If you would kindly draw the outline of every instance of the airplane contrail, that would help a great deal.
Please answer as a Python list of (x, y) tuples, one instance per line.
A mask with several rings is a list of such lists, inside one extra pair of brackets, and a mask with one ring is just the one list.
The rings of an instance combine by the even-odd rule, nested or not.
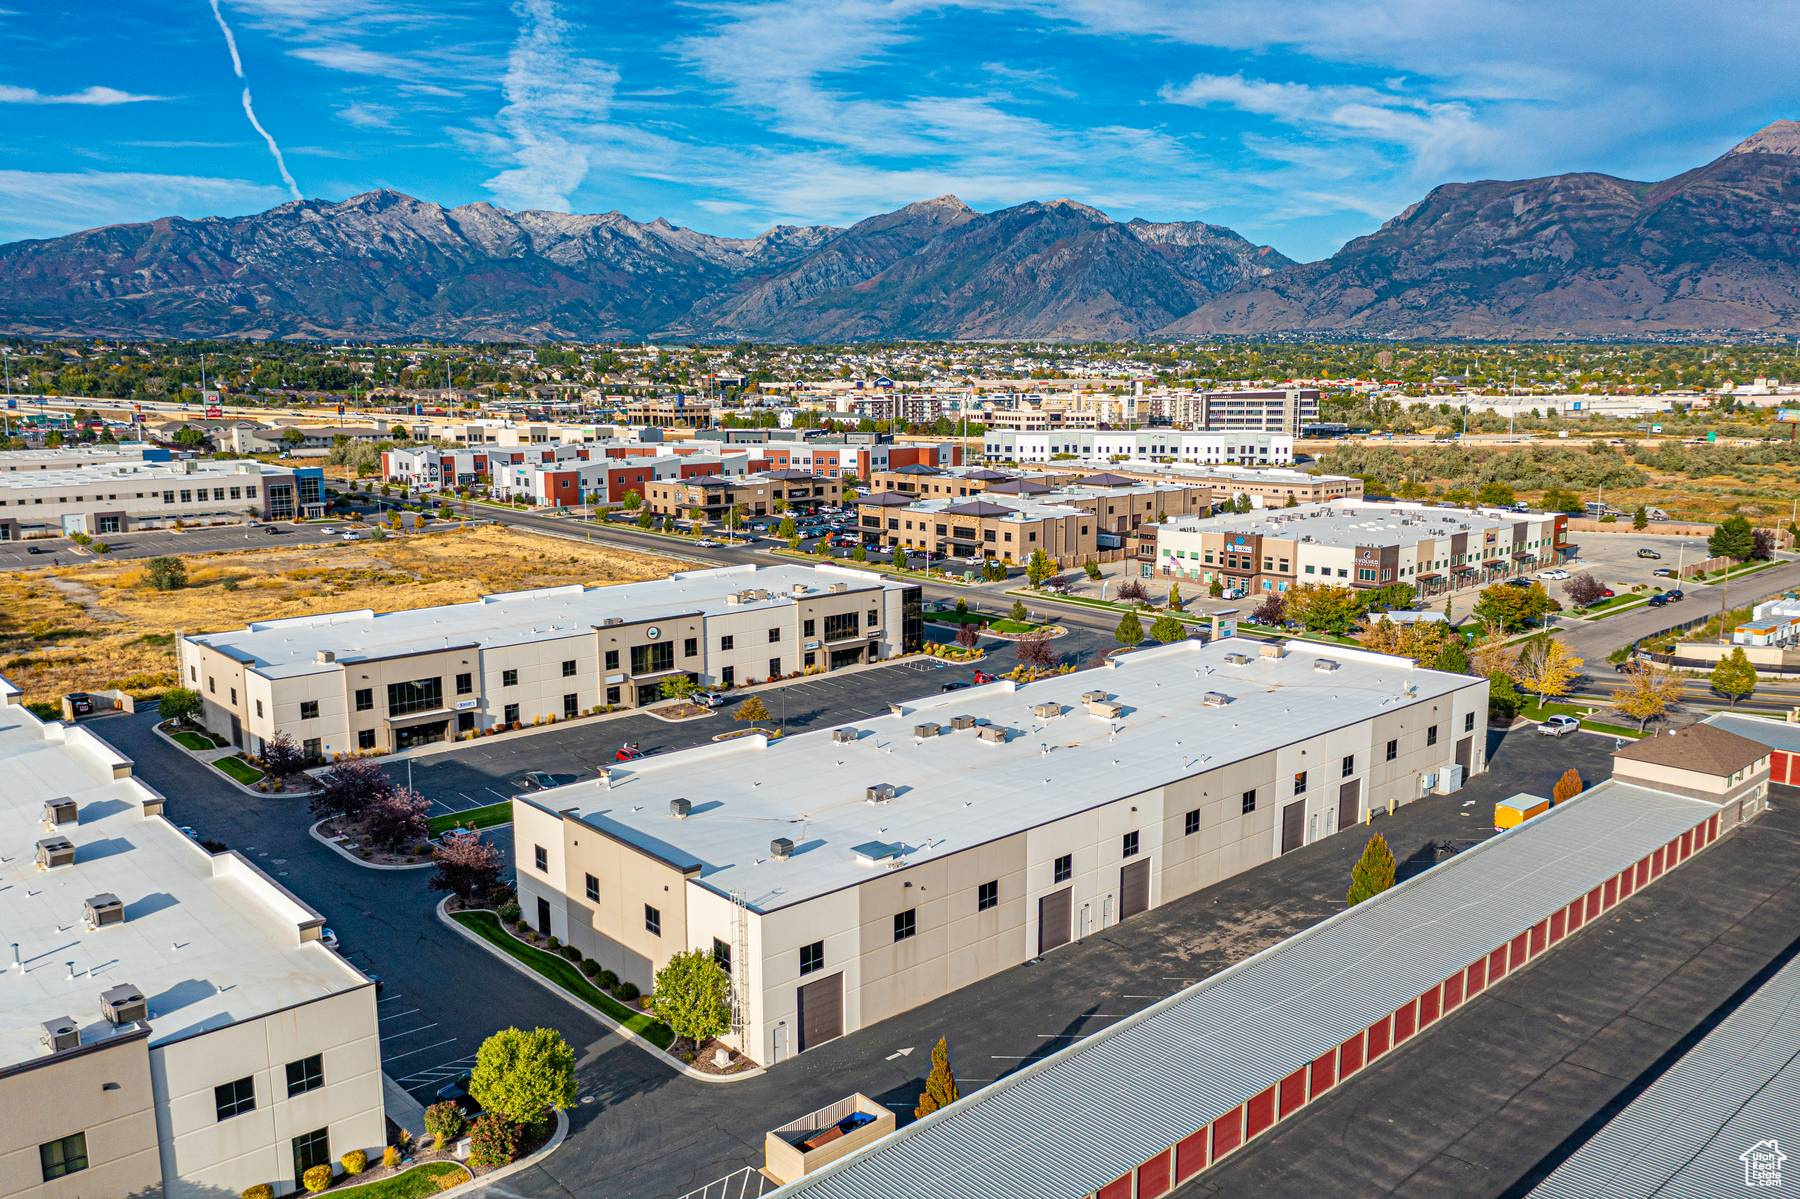
[(295, 180), (288, 169), (281, 149), (276, 140), (261, 123), (254, 109), (252, 98), (233, 33), (222, 13), (219, 0), (210, 0), (211, 10), (227, 44), (236, 77), (244, 84), (241, 100), (244, 112), (251, 126), (264, 139), (285, 184), (295, 200), (301, 200), (303, 196)]

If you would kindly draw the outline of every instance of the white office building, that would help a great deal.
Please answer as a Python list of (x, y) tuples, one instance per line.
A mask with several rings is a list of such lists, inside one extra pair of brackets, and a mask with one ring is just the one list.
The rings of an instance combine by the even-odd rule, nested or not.
[(1235, 465), (1256, 466), (1285, 466), (1293, 463), (1293, 438), (1290, 434), (1255, 431), (1190, 431), (1171, 429), (1147, 429), (1123, 431), (1056, 429), (1033, 432), (989, 431), (984, 436), (983, 454), (986, 461), (1038, 464), (1067, 461), (1101, 465), (1115, 461), (1138, 461), (1205, 466)]
[(323, 510), (323, 478), (320, 469), (273, 466), (253, 460), (183, 460), (173, 461), (127, 461), (94, 463), (39, 471), (19, 470), (0, 474), (0, 541), (82, 534), (101, 537), (140, 528), (168, 527), (176, 523), (226, 523), (250, 518), (285, 519)]

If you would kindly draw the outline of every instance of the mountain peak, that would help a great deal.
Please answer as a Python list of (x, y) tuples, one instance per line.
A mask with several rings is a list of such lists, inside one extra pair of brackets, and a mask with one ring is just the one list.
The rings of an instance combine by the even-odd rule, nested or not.
[(956, 195), (948, 193), (936, 197), (912, 202), (904, 206), (901, 210), (914, 212), (944, 210), (959, 212), (972, 212), (969, 206)]
[(1775, 121), (1744, 140), (1728, 151), (1728, 155), (1752, 153), (1763, 153), (1795, 156), (1800, 154), (1800, 121), (1783, 119)]

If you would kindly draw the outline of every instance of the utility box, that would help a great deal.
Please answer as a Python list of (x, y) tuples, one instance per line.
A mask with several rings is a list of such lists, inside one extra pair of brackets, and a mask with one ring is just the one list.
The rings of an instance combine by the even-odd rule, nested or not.
[(1521, 794), (1495, 804), (1495, 828), (1502, 831), (1518, 826), (1526, 820), (1547, 810), (1551, 805), (1548, 799), (1525, 794)]

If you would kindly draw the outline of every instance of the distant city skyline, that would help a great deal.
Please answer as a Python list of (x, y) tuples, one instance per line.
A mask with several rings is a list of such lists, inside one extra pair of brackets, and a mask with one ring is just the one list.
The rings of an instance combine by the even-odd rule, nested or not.
[(947, 192), (983, 210), (1067, 195), (1121, 219), (1210, 220), (1301, 260), (1323, 257), (1445, 181), (1589, 170), (1654, 180), (1708, 160), (1769, 121), (1796, 115), (1785, 67), (1800, 49), (1800, 27), (1743, 0), (1698, 7), (1654, 0), (1631, 7), (1467, 0), (1307, 1), (1255, 9), (1208, 0), (874, 0), (611, 4), (545, 0), (196, 0), (182, 5), (18, 0), (0, 6), (0, 32), (14, 50), (0, 72), (0, 240), (52, 236), (116, 222), (257, 211), (300, 195), (334, 199), (385, 186), (434, 201), (660, 217), (712, 233), (749, 235), (779, 223), (844, 223)]

